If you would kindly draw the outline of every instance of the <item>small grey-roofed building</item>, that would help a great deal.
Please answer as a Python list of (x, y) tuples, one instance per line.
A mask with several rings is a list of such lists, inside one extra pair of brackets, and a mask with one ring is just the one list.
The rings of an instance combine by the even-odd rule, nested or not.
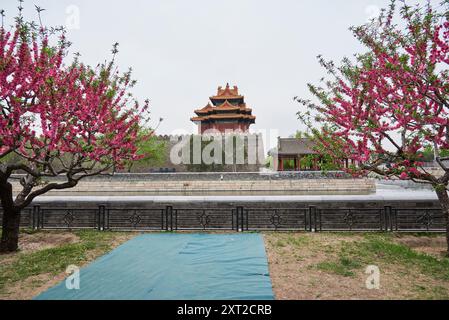
[(302, 168), (301, 164), (301, 160), (304, 156), (319, 154), (313, 149), (314, 145), (314, 142), (307, 138), (280, 138), (279, 136), (278, 140), (277, 149), (269, 153), (273, 157), (275, 170), (280, 171), (292, 171), (313, 170), (317, 170), (319, 168)]
[[(306, 168), (300, 161), (305, 157), (311, 155), (318, 155), (318, 152), (314, 150), (314, 142), (308, 138), (279, 138), (278, 139), (277, 149), (270, 152), (270, 156), (272, 156), (274, 161), (274, 169), (277, 171), (317, 171), (321, 170), (318, 159), (317, 157), (312, 165)], [(342, 166), (348, 168), (349, 163), (347, 159), (342, 159)]]
[(313, 151), (314, 143), (310, 139), (306, 138), (299, 138), (301, 139), (293, 138), (278, 138), (278, 155), (303, 155), (318, 154), (314, 149)]

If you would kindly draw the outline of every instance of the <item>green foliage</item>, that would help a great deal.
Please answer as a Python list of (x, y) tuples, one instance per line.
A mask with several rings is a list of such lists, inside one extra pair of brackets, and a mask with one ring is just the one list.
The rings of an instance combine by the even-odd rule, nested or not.
[(8, 164), (24, 162), (24, 160), (16, 154), (14, 153), (9, 153), (1, 158), (1, 163)]
[(48, 57), (52, 57), (56, 55), (57, 51), (56, 48), (50, 47), (47, 47), (43, 48), (42, 52), (48, 56)]
[(138, 140), (140, 141), (137, 144), (138, 150), (137, 154), (143, 157), (139, 160), (133, 161), (128, 162), (127, 167), (129, 173), (134, 166), (145, 167), (154, 167), (162, 165), (166, 160), (166, 150), (167, 146), (165, 141), (160, 140), (157, 136), (152, 135), (152, 129), (142, 128), (139, 132)]
[(295, 167), (294, 160), (283, 160), (283, 166), (284, 170), (293, 170), (297, 169)]
[(433, 161), (435, 158), (434, 154), (434, 150), (430, 145), (426, 147), (421, 153), (423, 157), (422, 160), (428, 162)]
[[(431, 162), (435, 160), (435, 155), (434, 148), (430, 145), (429, 145), (425, 147), (423, 151), (422, 151), (419, 153), (423, 156), (422, 160), (427, 162)], [(441, 149), (443, 150), (439, 150), (439, 156), (442, 157), (449, 157), (449, 149)]]
[(341, 168), (337, 165), (336, 165), (334, 161), (330, 155), (323, 154), (325, 155), (308, 155), (302, 158), (301, 161), (301, 167), (306, 168), (313, 168), (315, 164), (324, 172), (329, 171), (338, 170)]
[(273, 169), (274, 167), (274, 160), (273, 156), (269, 155), (266, 159), (265, 167), (268, 168), (269, 168)]
[(299, 139), (306, 138), (308, 137), (307, 133), (306, 133), (302, 131), (298, 130), (294, 135), (295, 138)]

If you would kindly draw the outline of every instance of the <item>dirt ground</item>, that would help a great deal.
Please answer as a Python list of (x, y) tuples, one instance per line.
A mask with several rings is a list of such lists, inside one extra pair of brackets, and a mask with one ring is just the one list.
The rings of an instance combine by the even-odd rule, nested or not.
[(45, 249), (57, 247), (66, 244), (79, 242), (79, 238), (77, 235), (70, 233), (44, 233), (26, 234), (20, 234), (19, 244), (21, 253), (26, 253)]
[[(20, 252), (6, 255), (0, 255), (0, 272), (9, 266), (18, 265), (20, 268), (20, 261), (24, 260), (32, 254), (39, 258), (34, 260), (38, 263), (46, 258), (46, 249), (59, 248), (69, 245), (82, 244), (84, 240), (74, 233), (63, 231), (45, 231), (47, 232), (25, 233), (21, 233), (19, 242)], [(54, 286), (65, 279), (67, 276), (66, 272), (61, 270), (58, 272), (44, 272), (27, 276), (27, 275), (16, 281), (9, 281), (3, 290), (0, 290), (0, 300), (30, 300), (39, 294)], [(82, 252), (83, 258), (75, 265), (82, 267), (86, 265), (107, 252), (115, 248), (137, 235), (133, 233), (111, 233), (104, 237), (96, 241), (102, 246), (96, 247), (95, 246), (89, 247), (88, 245), (86, 250)], [(51, 253), (51, 258), (57, 260), (59, 256), (53, 256), (59, 254), (63, 257), (64, 252), (59, 253)], [(33, 273), (32, 266), (25, 266), (26, 271)], [(38, 257), (42, 252), (42, 258)]]
[(405, 236), (396, 240), (398, 243), (403, 244), (419, 252), (437, 257), (441, 257), (445, 253), (444, 251), (446, 247), (446, 238), (442, 236), (436, 238), (434, 237), (421, 237)]
[[(380, 289), (367, 289), (366, 281), (369, 274), (365, 274), (367, 266), (358, 260), (370, 256), (370, 252), (357, 251), (357, 244), (365, 241), (364, 236), (355, 234), (350, 235), (340, 234), (291, 234), (269, 233), (264, 235), (274, 292), (277, 299), (285, 300), (322, 299), (328, 300), (351, 299), (363, 300), (380, 299), (449, 299), (449, 281), (424, 273), (417, 266), (417, 261), (428, 261), (427, 256), (416, 255), (408, 253), (407, 248), (434, 257), (430, 262), (438, 264), (441, 258), (444, 267), (449, 265), (444, 257), (446, 242), (444, 237), (429, 237), (407, 236), (395, 238), (388, 240), (394, 250), (404, 250), (397, 256), (405, 258), (387, 258), (379, 254), (373, 259), (373, 263), (380, 268)], [(346, 257), (341, 257), (342, 251)], [(335, 261), (344, 261), (336, 264)], [(401, 245), (396, 248), (395, 244)]]
[[(444, 236), (402, 235), (386, 235), (315, 233), (263, 233), (276, 300), (347, 299), (449, 299), (449, 259), (444, 257), (446, 242)], [(20, 239), (20, 253), (0, 256), (0, 299), (14, 299), (25, 300), (30, 299), (60, 282), (67, 276), (64, 271), (52, 267), (60, 261), (65, 265), (75, 259), (80, 268), (135, 236), (135, 233), (62, 232), (50, 232), (22, 233)], [(367, 290), (366, 281), (368, 276), (365, 272), (368, 265), (377, 265), (380, 270), (380, 289)]]

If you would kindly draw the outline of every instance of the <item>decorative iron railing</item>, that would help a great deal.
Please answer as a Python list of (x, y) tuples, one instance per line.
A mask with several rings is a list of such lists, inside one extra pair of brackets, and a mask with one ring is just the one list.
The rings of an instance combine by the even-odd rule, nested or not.
[[(240, 206), (233, 208), (180, 208), (169, 206), (158, 208), (117, 208), (101, 205), (97, 207), (75, 208), (58, 208), (43, 206), (36, 206), (23, 210), (21, 220), (21, 227), (36, 229), (88, 229), (126, 231), (134, 230), (139, 231), (170, 231), (187, 230), (212, 231), (217, 230), (246, 232), (247, 231), (295, 231), (314, 232), (365, 231), (388, 232), (443, 232), (446, 228), (446, 219), (441, 209), (431, 208), (400, 208), (388, 206), (380, 208), (322, 208), (315, 206), (306, 206), (294, 208), (286, 208), (269, 206), (257, 208), (252, 208)], [(0, 209), (0, 224), (2, 221), (2, 213)]]
[(309, 227), (310, 223), (309, 224), (311, 209), (309, 208), (246, 208), (240, 207), (235, 210), (238, 217), (237, 221), (240, 221), (239, 225), (239, 230), (244, 231), (312, 231)]
[(388, 227), (386, 223), (386, 208), (379, 209), (351, 208), (326, 209), (317, 209), (313, 219), (315, 219), (313, 223), (317, 231), (381, 231), (387, 231)]
[(171, 219), (172, 223), (170, 226), (171, 231), (172, 230), (235, 230), (236, 220), (233, 210), (214, 208), (203, 209), (183, 208), (178, 208), (174, 209), (168, 206), (167, 212), (172, 212)]
[(96, 229), (103, 230), (164, 230), (167, 223), (163, 224), (166, 219), (165, 209), (153, 209), (131, 208), (123, 209), (105, 208), (104, 206), (100, 206), (98, 214), (99, 215), (98, 219), (99, 223)]
[(422, 209), (411, 209), (395, 208), (391, 208), (390, 221), (390, 229), (393, 231), (412, 231), (410, 232), (419, 231), (433, 231), (436, 229), (445, 230), (446, 223), (446, 219), (442, 211), (438, 209), (430, 209), (426, 208)]

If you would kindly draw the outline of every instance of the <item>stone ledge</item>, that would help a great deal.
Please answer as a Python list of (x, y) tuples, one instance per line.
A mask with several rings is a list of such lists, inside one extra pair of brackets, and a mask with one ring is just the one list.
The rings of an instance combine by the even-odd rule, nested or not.
[[(264, 181), (208, 181), (206, 186), (204, 181), (148, 181), (132, 183), (113, 181), (115, 182), (83, 181), (76, 187), (59, 191), (57, 193), (75, 193), (104, 192), (117, 192), (121, 191), (126, 192), (207, 192), (246, 191), (244, 192), (271, 191), (275, 192), (284, 191), (296, 191), (300, 192), (305, 191), (322, 191), (326, 192), (339, 191), (358, 192), (356, 191), (369, 192), (374, 192), (376, 189), (375, 181), (371, 179), (354, 179), (350, 181), (330, 179), (325, 182), (321, 181), (307, 180), (285, 181), (280, 180)], [(22, 186), (16, 181), (13, 185), (13, 191), (16, 193), (20, 191)]]

